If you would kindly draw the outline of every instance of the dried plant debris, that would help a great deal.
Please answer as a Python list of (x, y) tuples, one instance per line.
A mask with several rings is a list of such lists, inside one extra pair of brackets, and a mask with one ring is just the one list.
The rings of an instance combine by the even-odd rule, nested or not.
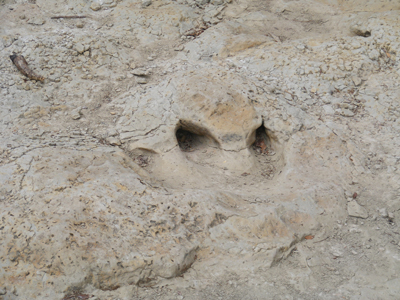
[(25, 59), (22, 55), (18, 55), (14, 53), (14, 54), (10, 56), (10, 58), (19, 71), (30, 79), (39, 81), (44, 82), (45, 78), (36, 74), (34, 71), (32, 71), (28, 65), (27, 61)]

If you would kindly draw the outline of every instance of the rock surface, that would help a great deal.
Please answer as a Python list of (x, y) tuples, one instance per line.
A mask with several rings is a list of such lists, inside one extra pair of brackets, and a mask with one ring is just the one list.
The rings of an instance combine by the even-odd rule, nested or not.
[(365, 219), (368, 218), (368, 213), (366, 209), (361, 206), (355, 201), (350, 201), (352, 202), (349, 202), (347, 207), (349, 215), (349, 216), (361, 218)]
[[(69, 0), (62, 4), (48, 0), (24, 1), (0, 0), (0, 114), (0, 216), (0, 299), (312, 299), (397, 299), (400, 292), (399, 273), (400, 122), (399, 87), (400, 5), (394, 1), (288, 1), (223, 1), (159, 0), (155, 1)], [(24, 55), (31, 69), (47, 78), (44, 83), (28, 80), (8, 59), (14, 53)], [(80, 16), (84, 18), (51, 18), (58, 16)]]

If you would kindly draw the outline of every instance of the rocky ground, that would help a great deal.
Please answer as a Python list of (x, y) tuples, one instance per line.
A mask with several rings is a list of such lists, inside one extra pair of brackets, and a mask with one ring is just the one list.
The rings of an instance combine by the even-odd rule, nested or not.
[[(0, 0), (0, 140), (0, 233), (0, 299), (125, 299), (397, 299), (400, 292), (400, 120), (400, 56), (400, 6), (396, 1), (352, 0), (180, 0), (176, 1), (126, 0)], [(12, 54), (24, 56), (32, 72), (45, 78), (43, 82), (24, 76), (10, 58)]]

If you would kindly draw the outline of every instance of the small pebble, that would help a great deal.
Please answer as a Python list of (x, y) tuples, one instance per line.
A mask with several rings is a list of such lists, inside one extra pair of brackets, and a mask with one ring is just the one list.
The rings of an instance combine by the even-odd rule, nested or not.
[(146, 84), (148, 82), (146, 78), (144, 77), (137, 77), (136, 80), (137, 83), (142, 84)]
[(150, 0), (142, 0), (142, 7), (144, 8), (150, 6), (152, 3), (152, 1)]
[(101, 5), (98, 3), (97, 2), (93, 2), (90, 7), (93, 11), (97, 11), (101, 9)]

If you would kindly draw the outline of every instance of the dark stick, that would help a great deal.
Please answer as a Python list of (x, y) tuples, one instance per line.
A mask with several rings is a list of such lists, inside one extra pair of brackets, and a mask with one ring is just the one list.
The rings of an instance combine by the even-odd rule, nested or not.
[(27, 62), (23, 56), (22, 55), (18, 55), (14, 53), (10, 57), (10, 58), (14, 64), (21, 73), (29, 78), (29, 79), (36, 80), (43, 82), (45, 81), (45, 78), (42, 76), (37, 75), (37, 74), (30, 69)]
[(85, 18), (88, 16), (53, 16), (55, 17), (51, 17), (51, 19), (60, 19), (64, 18), (68, 19), (79, 18)]

